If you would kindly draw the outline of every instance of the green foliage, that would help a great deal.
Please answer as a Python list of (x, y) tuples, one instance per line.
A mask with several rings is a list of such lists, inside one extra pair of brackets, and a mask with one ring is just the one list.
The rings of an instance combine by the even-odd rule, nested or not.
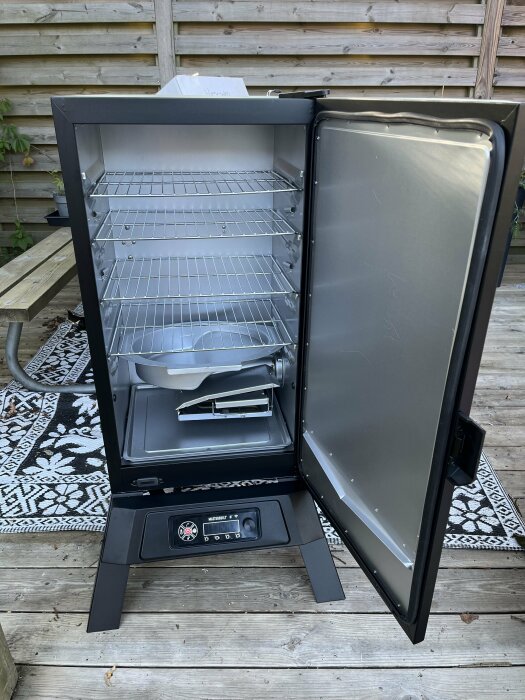
[[(31, 145), (28, 137), (20, 133), (15, 125), (6, 123), (5, 117), (12, 109), (11, 101), (3, 97), (0, 101), (0, 163), (5, 162), (9, 153), (23, 154), (22, 164), (27, 167), (34, 163), (29, 153)], [(15, 222), (15, 230), (10, 237), (10, 247), (0, 249), (0, 264), (4, 264), (33, 245), (33, 240), (31, 236), (25, 229), (18, 216), (16, 193), (15, 185), (11, 169), (11, 179), (13, 191), (13, 199), (17, 213), (17, 218)]]
[(22, 223), (18, 219), (15, 223), (15, 230), (10, 237), (10, 246), (0, 248), (0, 267), (16, 257), (21, 253), (25, 251), (33, 245), (34, 243), (32, 236), (26, 231)]
[[(518, 206), (515, 202), (512, 223), (511, 225), (512, 237), (513, 238), (517, 237), (521, 229), (521, 225), (520, 221), (522, 210)], [(525, 189), (525, 170), (523, 170), (520, 175), (519, 186), (520, 188)]]
[(514, 208), (513, 217), (511, 227), (512, 234), (512, 238), (517, 237), (520, 231), (520, 215), (521, 211), (515, 203)]
[(59, 170), (54, 170), (49, 172), (52, 178), (56, 193), (61, 195), (65, 193), (64, 183), (63, 178)]
[(20, 134), (16, 125), (5, 123), (5, 115), (11, 110), (12, 106), (10, 102), (6, 97), (0, 100), (0, 162), (4, 162), (8, 153), (19, 153), (28, 156), (30, 148), (30, 141), (25, 135)]
[(17, 253), (22, 252), (26, 250), (34, 244), (34, 242), (31, 236), (24, 228), (22, 223), (18, 220), (15, 223), (15, 229), (14, 233), (10, 236), (10, 240), (13, 248)]

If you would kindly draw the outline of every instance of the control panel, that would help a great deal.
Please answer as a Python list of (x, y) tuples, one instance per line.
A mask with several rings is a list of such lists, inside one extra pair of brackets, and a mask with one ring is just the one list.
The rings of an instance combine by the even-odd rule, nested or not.
[(146, 515), (143, 528), (140, 555), (142, 561), (200, 554), (253, 548), (277, 546), (288, 543), (290, 539), (279, 500), (271, 499), (244, 501), (231, 499), (227, 502), (197, 504), (193, 508), (190, 503), (170, 508), (156, 509)]
[(236, 510), (231, 512), (199, 513), (192, 515), (185, 514), (181, 516), (174, 516), (170, 518), (170, 538), (172, 547), (186, 547), (194, 545), (232, 543), (237, 541), (256, 540), (261, 537), (260, 524), (260, 514), (258, 508)]

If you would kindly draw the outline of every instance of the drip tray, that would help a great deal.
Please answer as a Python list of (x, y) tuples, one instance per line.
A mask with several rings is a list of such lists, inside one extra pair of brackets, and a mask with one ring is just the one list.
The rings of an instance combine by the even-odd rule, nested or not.
[(135, 462), (154, 461), (213, 453), (259, 451), (264, 451), (280, 449), (291, 444), (291, 440), (279, 407), (277, 401), (274, 402), (273, 414), (267, 417), (244, 419), (232, 419), (225, 421), (178, 421), (177, 416), (177, 409), (180, 403), (179, 392), (167, 389), (142, 385), (132, 387), (129, 417), (128, 419), (123, 457), (127, 460)]

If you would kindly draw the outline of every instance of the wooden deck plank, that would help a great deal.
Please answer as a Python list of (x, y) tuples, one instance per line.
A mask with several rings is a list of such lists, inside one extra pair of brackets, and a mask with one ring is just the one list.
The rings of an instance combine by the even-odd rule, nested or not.
[[(505, 490), (510, 494), (512, 498), (521, 498), (525, 497), (525, 471), (521, 470), (519, 471), (507, 470), (499, 473), (498, 476)], [(525, 458), (525, 448), (521, 450), (524, 460)]]
[[(50, 532), (43, 533), (0, 534), (0, 569), (26, 567), (29, 561), (33, 569), (93, 568), (97, 565), (102, 537), (102, 533), (86, 532)], [(304, 566), (298, 547), (285, 548), (185, 558), (171, 561), (156, 562), (143, 567), (168, 568), (217, 568), (240, 567), (247, 569), (251, 567), (264, 568), (295, 568)], [(440, 568), (488, 569), (511, 568), (525, 568), (525, 553), (508, 551), (445, 549), (442, 553)], [(332, 550), (337, 568), (357, 568), (357, 563), (345, 547), (340, 546)]]
[(517, 448), (504, 446), (487, 446), (485, 452), (497, 472), (502, 471), (521, 471), (525, 470), (525, 455), (521, 446)]
[(75, 256), (72, 242), (70, 242), (49, 259), (34, 270), (18, 284), (0, 298), (0, 319), (11, 321), (25, 321), (33, 319), (48, 303), (65, 284), (74, 277), (76, 270)]
[(512, 372), (520, 367), (525, 367), (525, 347), (515, 347), (510, 350), (504, 347), (494, 348), (486, 346), (483, 353), (483, 357), (481, 367), (482, 371), (486, 369), (490, 370), (491, 368), (506, 369)]
[(428, 700), (464, 700), (468, 697), (478, 700), (523, 700), (523, 688), (525, 684), (525, 667), (443, 669), (435, 668), (389, 669), (374, 670), (364, 669), (183, 669), (135, 668), (117, 667), (107, 686), (104, 674), (112, 665), (106, 667), (82, 668), (19, 666), (20, 677), (16, 694), (16, 700), (53, 700), (74, 696), (86, 700), (107, 700), (115, 698), (130, 700), (143, 700), (148, 697), (158, 700), (173, 700), (177, 688), (177, 696), (189, 700), (238, 700), (242, 698), (284, 698), (288, 700), (326, 700), (348, 698), (355, 700), (384, 700), (388, 698), (424, 698)]
[[(387, 608), (362, 571), (357, 568), (341, 569), (339, 573), (346, 600), (320, 604), (315, 601), (305, 568), (195, 568), (178, 569), (136, 567), (131, 570), (123, 610), (132, 613), (261, 613), (388, 613)], [(95, 571), (81, 568), (48, 570), (25, 568), (0, 570), (0, 609), (5, 612), (38, 612), (83, 613), (89, 611)], [(497, 570), (443, 569), (438, 576), (432, 609), (436, 613), (490, 613), (517, 612), (525, 610), (525, 578), (522, 570), (504, 569)]]
[(23, 278), (27, 276), (40, 265), (52, 257), (68, 243), (71, 241), (71, 230), (68, 228), (60, 228), (48, 237), (0, 268), (0, 295), (4, 294)]
[(0, 621), (16, 663), (73, 666), (107, 665), (143, 667), (218, 667), (231, 666), (236, 668), (367, 667), (445, 667), (487, 665), (511, 666), (524, 664), (523, 634), (525, 615), (483, 615), (468, 625), (457, 615), (434, 615), (430, 617), (426, 641), (415, 646), (402, 634), (397, 623), (390, 614), (225, 614), (124, 614), (119, 631), (86, 634), (87, 614), (13, 613), (0, 615)]
[(477, 407), (472, 410), (472, 417), (486, 430), (485, 445), (490, 446), (521, 447), (525, 445), (525, 407), (504, 407), (487, 407), (483, 408)]
[(477, 387), (473, 403), (473, 410), (482, 409), (490, 407), (506, 406), (510, 407), (514, 406), (525, 407), (525, 392), (517, 390), (510, 390), (506, 392), (498, 389), (482, 388)]
[[(500, 447), (502, 446), (513, 447), (521, 451), (525, 442), (525, 427), (521, 426), (503, 426), (493, 425), (480, 421), (480, 424), (485, 428), (486, 432), (484, 447), (487, 450), (495, 446)], [(472, 416), (475, 420), (477, 415), (472, 411)]]
[(525, 422), (525, 408), (518, 406), (487, 406), (482, 409), (477, 408), (477, 415), (480, 421), (484, 421), (489, 427), (504, 426), (522, 426)]
[[(525, 371), (516, 370), (511, 373), (507, 370), (503, 369), (499, 371), (492, 370), (483, 372), (478, 375), (477, 384), (477, 388), (485, 388), (496, 389), (503, 393), (512, 391), (525, 393)], [(525, 333), (525, 326), (522, 332)]]

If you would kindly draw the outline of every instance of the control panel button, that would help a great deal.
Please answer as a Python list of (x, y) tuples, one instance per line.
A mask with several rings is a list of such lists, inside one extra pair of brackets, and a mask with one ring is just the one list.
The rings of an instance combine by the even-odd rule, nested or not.
[(255, 533), (256, 529), (256, 524), (252, 517), (248, 517), (244, 519), (242, 524), (244, 529), (247, 534), (251, 534)]
[(178, 530), (178, 536), (182, 541), (187, 542), (194, 541), (198, 534), (198, 528), (194, 521), (184, 521), (179, 525)]

